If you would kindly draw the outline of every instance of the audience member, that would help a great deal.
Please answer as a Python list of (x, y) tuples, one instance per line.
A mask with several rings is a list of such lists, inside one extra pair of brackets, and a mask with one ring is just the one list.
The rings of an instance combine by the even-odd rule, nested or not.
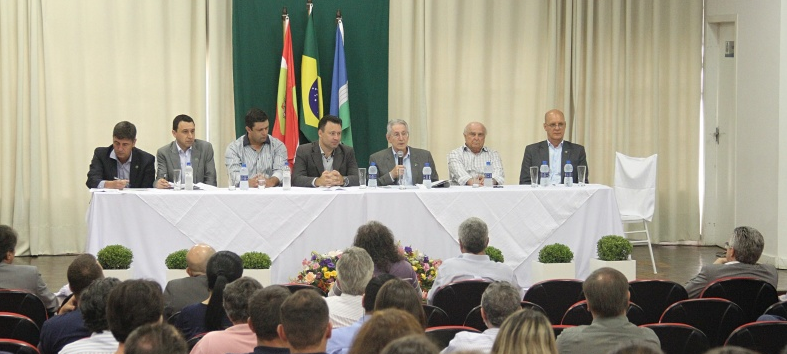
[(399, 309), (408, 312), (416, 318), (424, 329), (426, 328), (426, 317), (422, 301), (421, 294), (415, 291), (406, 281), (399, 279), (395, 279), (385, 283), (380, 289), (376, 296), (375, 305), (375, 312), (391, 308)]
[(242, 277), (226, 285), (223, 295), (223, 306), (228, 317), (234, 325), (223, 331), (215, 331), (207, 333), (194, 347), (190, 353), (194, 354), (247, 353), (254, 350), (257, 344), (257, 339), (248, 322), (249, 314), (249, 299), (255, 291), (262, 289), (262, 285), (255, 279), (248, 277)]
[[(420, 149), (409, 146), (409, 128), (407, 122), (401, 119), (395, 119), (388, 122), (387, 127), (386, 138), (391, 145), (391, 148), (386, 148), (371, 155), (369, 159), (370, 165), (374, 162), (377, 166), (379, 173), (377, 182), (379, 186), (391, 185), (397, 183), (400, 179), (404, 179), (404, 184), (409, 185), (421, 184), (423, 180), (423, 175), (422, 170), (426, 162), (429, 163), (432, 171), (431, 176), (431, 181), (439, 181), (436, 165), (429, 150)], [(399, 175), (400, 168), (404, 173), (403, 177)]]
[(311, 290), (300, 290), (291, 295), (282, 303), (280, 311), (281, 321), (277, 329), (279, 338), (286, 343), (292, 353), (325, 353), (327, 341), (331, 336), (332, 327), (329, 318), (329, 310), (324, 298), (315, 291)]
[[(587, 166), (586, 155), (584, 147), (578, 144), (563, 140), (567, 125), (564, 115), (560, 110), (553, 109), (545, 113), (545, 120), (543, 126), (547, 134), (547, 140), (532, 144), (526, 147), (521, 167), (519, 184), (531, 184), (530, 167), (540, 167), (545, 160), (549, 166), (549, 184), (563, 184), (563, 167), (570, 160), (574, 170), (573, 177), (573, 183), (577, 183), (578, 179), (577, 166)], [(589, 170), (586, 169), (585, 182), (588, 181)]]
[(381, 352), (381, 354), (436, 354), (440, 352), (439, 348), (427, 337), (422, 334), (412, 334), (393, 340), (386, 345)]
[(637, 326), (628, 321), (626, 314), (629, 304), (629, 285), (625, 276), (617, 270), (605, 267), (595, 270), (583, 283), (583, 291), (587, 301), (587, 306), (593, 318), (592, 324), (568, 328), (562, 331), (557, 338), (558, 351), (562, 354), (580, 353), (585, 354), (603, 354), (622, 345), (633, 344), (649, 345), (655, 348), (660, 348), (660, 340), (651, 329)]
[(91, 331), (85, 327), (81, 311), (74, 307), (79, 305), (80, 294), (95, 280), (103, 278), (103, 271), (93, 254), (83, 254), (76, 257), (68, 267), (67, 272), (68, 285), (73, 295), (70, 301), (60, 308), (71, 307), (70, 311), (50, 318), (43, 324), (38, 348), (41, 354), (57, 354), (67, 344), (91, 335)]
[(293, 180), (293, 186), (304, 187), (359, 186), (359, 181), (357, 161), (352, 147), (341, 144), (342, 120), (336, 116), (326, 115), (318, 122), (318, 140), (298, 147), (294, 161)]
[(753, 277), (767, 282), (777, 288), (778, 276), (776, 269), (772, 264), (757, 264), (764, 247), (764, 238), (758, 230), (752, 227), (743, 226), (734, 228), (733, 234), (728, 244), (725, 257), (717, 259), (715, 263), (703, 266), (698, 274), (686, 283), (685, 287), (690, 298), (699, 296), (702, 290), (709, 284), (715, 280), (726, 277)]
[(448, 353), (464, 350), (477, 350), (488, 354), (491, 350), (500, 327), (507, 317), (521, 309), (521, 298), (519, 290), (515, 288), (508, 283), (503, 281), (496, 281), (489, 285), (483, 293), (481, 301), (481, 315), (484, 322), (488, 328), (482, 333), (476, 333), (467, 331), (457, 333), (446, 348), (441, 352)]
[(479, 178), (480, 174), (484, 172), (486, 163), (489, 162), (493, 169), (492, 176), (494, 185), (500, 185), (504, 184), (504, 171), (501, 159), (497, 151), (491, 149), (485, 146), (485, 138), (487, 134), (486, 126), (479, 122), (470, 122), (464, 129), (463, 135), (465, 140), (465, 145), (451, 151), (448, 156), (448, 163), (450, 179), (451, 183), (455, 185), (471, 185), (475, 184), (484, 185), (484, 178)]
[(409, 313), (405, 311), (393, 308), (382, 310), (376, 310), (370, 319), (360, 329), (349, 353), (352, 354), (378, 354), (387, 344), (396, 339), (412, 334), (423, 335), (424, 329), (417, 319)]
[(644, 345), (634, 344), (623, 346), (608, 353), (611, 354), (665, 354), (661, 349), (650, 346)]
[(248, 182), (250, 188), (258, 188), (258, 178), (263, 175), (267, 175), (266, 186), (270, 187), (278, 185), (283, 176), (283, 167), (287, 159), (287, 151), (284, 143), (269, 134), (269, 119), (266, 113), (257, 108), (251, 108), (245, 116), (245, 134), (228, 145), (225, 154), (225, 164), (229, 174), (235, 182), (239, 181), (240, 170), (243, 163), (247, 165), (249, 176)]
[(135, 147), (136, 141), (136, 127), (131, 122), (121, 121), (114, 126), (113, 133), (113, 144), (108, 147), (99, 147), (95, 149), (87, 176), (86, 184), (88, 188), (122, 189), (127, 187), (134, 188), (153, 188), (155, 176), (155, 156)]
[(377, 221), (370, 221), (358, 228), (354, 241), (353, 246), (359, 247), (367, 251), (371, 257), (374, 263), (374, 270), (373, 275), (376, 276), (385, 273), (391, 274), (399, 278), (407, 281), (420, 293), (420, 285), (418, 277), (409, 261), (401, 254), (395, 242), (393, 234), (388, 227)]
[(207, 264), (207, 278), (210, 295), (204, 301), (185, 306), (177, 318), (175, 325), (184, 335), (187, 340), (201, 333), (229, 328), (232, 324), (223, 309), (223, 293), (225, 285), (241, 277), (243, 272), (242, 261), (238, 255), (230, 251), (219, 251), (210, 257)]
[(189, 115), (181, 114), (174, 118), (172, 126), (172, 135), (176, 140), (158, 149), (156, 157), (157, 161), (157, 177), (156, 188), (170, 188), (170, 182), (174, 182), (174, 170), (181, 169), (181, 178), (185, 178), (184, 172), (187, 163), (190, 162), (193, 170), (193, 182), (217, 186), (217, 179), (214, 158), (214, 151), (211, 143), (195, 138), (195, 122)]
[(163, 312), (163, 299), (161, 286), (154, 281), (133, 279), (125, 281), (118, 285), (110, 292), (107, 302), (106, 315), (109, 328), (115, 338), (119, 342), (116, 354), (123, 354), (125, 350), (125, 341), (133, 330), (145, 324), (161, 322)]
[(364, 249), (357, 247), (351, 247), (344, 251), (336, 266), (337, 276), (337, 281), (333, 287), (339, 287), (341, 291), (341, 295), (337, 296), (332, 296), (336, 293), (332, 290), (326, 301), (330, 310), (330, 318), (334, 327), (345, 327), (360, 319), (363, 315), (362, 296), (367, 284), (372, 277), (374, 264), (368, 253)]
[(126, 354), (185, 354), (189, 352), (187, 343), (175, 327), (166, 323), (154, 323), (141, 326), (134, 330), (129, 336), (126, 343)]
[(58, 304), (55, 295), (48, 289), (39, 272), (37, 266), (25, 265), (16, 265), (12, 264), (15, 256), (15, 250), (18, 238), (17, 232), (9, 226), (5, 225), (0, 225), (0, 251), (3, 257), (0, 261), (0, 288), (11, 289), (19, 289), (28, 291), (34, 294), (42, 301), (49, 312), (53, 314)]
[(520, 353), (545, 354), (558, 354), (552, 327), (546, 316), (539, 312), (529, 309), (520, 309), (503, 321), (491, 349), (492, 354)]
[(165, 310), (165, 317), (168, 318), (188, 305), (196, 303), (208, 298), (209, 292), (206, 271), (208, 259), (216, 252), (212, 247), (206, 244), (199, 243), (191, 247), (186, 256), (187, 267), (186, 272), (188, 276), (183, 278), (170, 280), (166, 285), (164, 292)]
[(285, 287), (275, 285), (256, 291), (249, 300), (249, 322), (251, 330), (256, 334), (257, 341), (256, 346), (251, 354), (288, 354), (289, 350), (287, 344), (278, 335), (277, 329), (281, 322), (281, 305), (292, 293)]
[[(431, 305), (435, 293), (439, 288), (452, 282), (474, 279), (481, 279), (491, 281), (506, 281), (516, 288), (521, 289), (513, 270), (510, 266), (490, 260), (489, 256), (484, 253), (489, 242), (488, 227), (484, 221), (476, 217), (470, 217), (459, 226), (459, 244), (462, 255), (444, 260), (438, 272), (432, 287), (428, 293), (428, 301)], [(520, 294), (523, 295), (520, 289)]]
[(333, 329), (331, 338), (328, 340), (326, 352), (330, 354), (347, 354), (358, 332), (363, 324), (370, 318), (374, 311), (375, 303), (380, 288), (387, 282), (398, 278), (390, 274), (384, 273), (371, 279), (366, 286), (364, 294), (362, 298), (362, 302), (365, 313), (359, 320), (348, 326)]
[(116, 278), (104, 278), (93, 281), (81, 294), (78, 306), (84, 320), (84, 325), (91, 333), (89, 337), (78, 340), (64, 346), (59, 352), (61, 354), (108, 354), (115, 353), (118, 347), (118, 342), (110, 331), (106, 316), (107, 299), (108, 299), (110, 292), (122, 282)]
[[(735, 346), (726, 346), (714, 348), (704, 353), (706, 354), (759, 354), (758, 352), (753, 350), (741, 347)], [(781, 354), (786, 354), (784, 349)]]

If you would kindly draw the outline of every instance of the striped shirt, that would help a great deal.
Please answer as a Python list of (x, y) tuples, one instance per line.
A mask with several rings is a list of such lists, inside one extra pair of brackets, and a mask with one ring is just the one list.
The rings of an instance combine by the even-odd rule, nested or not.
[(118, 342), (109, 330), (105, 330), (100, 333), (93, 333), (90, 337), (81, 339), (66, 345), (59, 353), (62, 354), (112, 354), (116, 352), (118, 348)]
[(247, 133), (228, 145), (225, 155), (225, 164), (230, 175), (238, 182), (242, 162), (246, 163), (249, 173), (250, 178), (260, 173), (264, 173), (270, 177), (277, 177), (281, 182), (283, 175), (283, 166), (287, 159), (287, 151), (285, 145), (279, 140), (269, 135), (259, 151), (254, 150), (251, 145)]
[(471, 172), (477, 174), (483, 174), (486, 163), (489, 160), (493, 169), (493, 179), (500, 185), (504, 184), (504, 172), (501, 159), (497, 151), (488, 148), (485, 145), (478, 154), (473, 153), (465, 144), (463, 146), (451, 151), (448, 156), (449, 177), (452, 185), (465, 185), (471, 178)]

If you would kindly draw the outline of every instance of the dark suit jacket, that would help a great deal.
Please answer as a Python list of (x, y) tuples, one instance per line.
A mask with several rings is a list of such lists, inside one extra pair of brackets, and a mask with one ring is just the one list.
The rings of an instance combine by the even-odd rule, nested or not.
[(776, 269), (773, 265), (763, 264), (755, 264), (736, 263), (732, 264), (711, 264), (703, 266), (697, 275), (686, 283), (685, 287), (688, 293), (689, 298), (698, 297), (702, 290), (710, 283), (715, 280), (726, 277), (752, 277), (766, 281), (776, 288), (778, 281), (778, 274)]
[[(432, 170), (431, 181), (438, 181), (439, 179), (436, 167), (433, 159), (429, 151), (408, 146), (410, 154), (410, 160), (412, 172), (412, 180), (415, 185), (423, 181), (423, 165), (428, 162)], [(371, 155), (368, 162), (375, 162), (378, 169), (378, 185), (381, 186), (395, 184), (397, 181), (392, 179), (389, 173), (397, 164), (394, 157), (392, 148), (388, 147)]]
[(164, 314), (166, 318), (179, 311), (184, 307), (188, 305), (200, 302), (208, 298), (209, 294), (208, 284), (206, 274), (194, 277), (186, 277), (172, 280), (167, 283), (163, 294), (165, 302)]
[[(194, 183), (203, 183), (215, 186), (217, 185), (215, 164), (214, 161), (214, 153), (211, 143), (197, 139), (196, 138), (192, 146), (191, 157), (191, 161), (194, 174)], [(168, 181), (173, 182), (174, 169), (181, 169), (179, 151), (176, 140), (158, 149), (156, 157), (157, 161), (157, 173), (156, 180), (160, 179), (166, 174)]]
[[(315, 178), (319, 178), (325, 170), (323, 165), (319, 142), (315, 141), (298, 147), (294, 161), (292, 181), (293, 186), (304, 187), (312, 187), (312, 182)], [(349, 186), (359, 186), (358, 167), (353, 148), (340, 143), (334, 151), (332, 164), (334, 170), (339, 172), (343, 177), (347, 177), (349, 181)]]
[[(111, 146), (107, 147), (100, 147), (95, 149), (88, 174), (86, 184), (88, 188), (97, 188), (99, 184), (102, 180), (110, 181), (117, 177), (117, 161), (109, 157), (114, 147)], [(130, 169), (129, 188), (152, 188), (155, 176), (155, 160), (154, 156), (138, 148), (132, 148), (132, 164)]]
[[(547, 140), (528, 145), (525, 150), (520, 173), (519, 184), (530, 184), (531, 181), (529, 168), (533, 166), (541, 166), (542, 161), (549, 161), (549, 150)], [(564, 140), (563, 144), (560, 171), (561, 177), (563, 174), (563, 167), (569, 159), (572, 165), (574, 167), (573, 178), (574, 183), (578, 183), (578, 177), (577, 166), (587, 166), (585, 148), (581, 145), (572, 143)], [(588, 183), (589, 169), (586, 171), (585, 182)]]

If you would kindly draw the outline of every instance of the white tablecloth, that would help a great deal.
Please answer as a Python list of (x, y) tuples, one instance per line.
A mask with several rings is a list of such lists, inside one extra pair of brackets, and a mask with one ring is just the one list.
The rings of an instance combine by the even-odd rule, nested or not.
[(613, 189), (599, 185), (588, 185), (584, 187), (555, 186), (544, 188), (532, 188), (528, 186), (507, 186), (500, 188), (453, 187), (446, 189), (360, 189), (355, 187), (338, 190), (300, 188), (284, 191), (280, 188), (246, 191), (221, 189), (195, 191), (149, 190), (94, 191), (88, 214), (88, 233), (86, 251), (93, 254), (106, 245), (123, 244), (134, 251), (133, 274), (137, 277), (151, 278), (165, 284), (164, 258), (173, 251), (190, 247), (197, 242), (208, 243), (218, 250), (230, 250), (240, 254), (251, 250), (266, 252), (272, 257), (271, 275), (273, 283), (286, 283), (300, 271), (302, 261), (313, 251), (324, 253), (350, 246), (358, 226), (369, 220), (378, 220), (390, 227), (402, 245), (410, 245), (433, 258), (445, 259), (459, 254), (458, 225), (467, 218), (474, 215), (486, 221), (490, 231), (490, 244), (502, 250), (507, 264), (514, 267), (521, 285), (530, 286), (530, 265), (543, 245), (559, 242), (567, 245), (574, 251), (578, 279), (589, 275), (588, 260), (596, 256), (595, 245), (600, 236), (623, 233)]

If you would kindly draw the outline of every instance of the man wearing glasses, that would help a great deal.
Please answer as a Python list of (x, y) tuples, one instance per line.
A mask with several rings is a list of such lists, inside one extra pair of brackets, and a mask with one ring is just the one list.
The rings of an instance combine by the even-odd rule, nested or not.
[(372, 162), (376, 163), (379, 172), (378, 179), (378, 185), (382, 186), (394, 184), (403, 179), (405, 185), (415, 185), (423, 182), (423, 168), (425, 163), (429, 163), (432, 171), (431, 176), (431, 181), (438, 181), (439, 179), (436, 167), (430, 151), (414, 148), (408, 146), (409, 138), (409, 129), (406, 121), (399, 119), (388, 121), (386, 137), (392, 148), (386, 148), (371, 155), (369, 161), (371, 166)]
[[(563, 140), (566, 128), (566, 122), (563, 114), (560, 110), (554, 109), (545, 113), (545, 121), (543, 127), (547, 134), (547, 140), (529, 145), (526, 147), (521, 167), (519, 184), (531, 184), (529, 168), (534, 166), (539, 167), (545, 160), (549, 166), (550, 172), (549, 177), (550, 179), (549, 184), (563, 184), (563, 168), (567, 161), (570, 161), (574, 169), (573, 178), (573, 183), (578, 183), (578, 179), (577, 166), (587, 166), (585, 150), (583, 146)], [(587, 183), (589, 172), (587, 171), (585, 177), (585, 182)]]

